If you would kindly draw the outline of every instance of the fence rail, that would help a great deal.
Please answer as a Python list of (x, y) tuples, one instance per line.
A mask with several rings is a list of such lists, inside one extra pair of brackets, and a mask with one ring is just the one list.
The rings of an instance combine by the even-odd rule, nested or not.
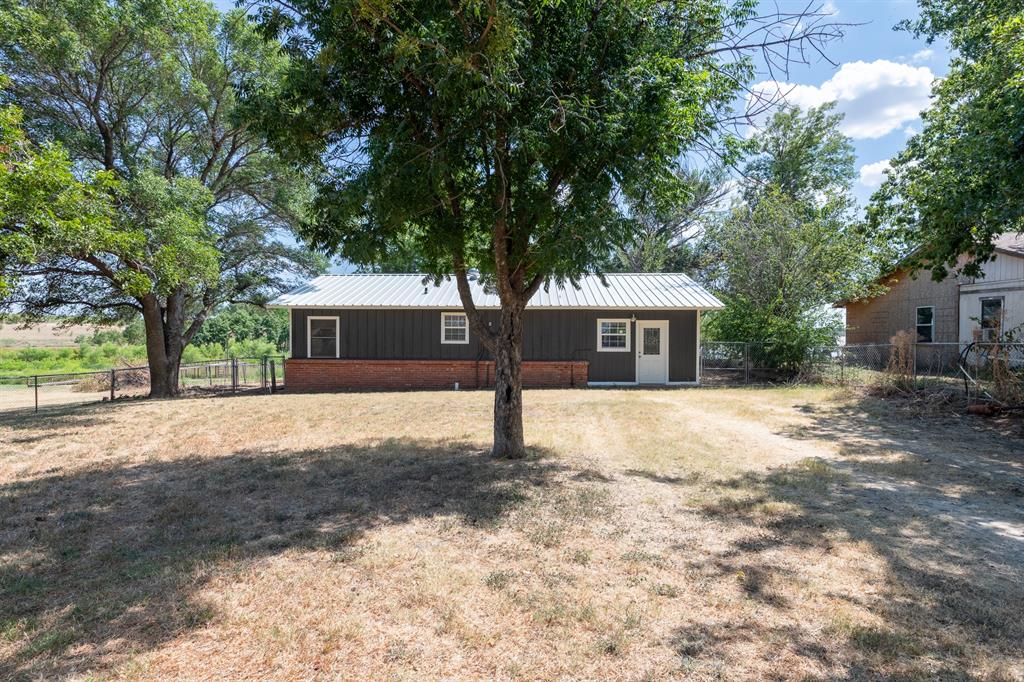
[[(149, 392), (150, 379), (148, 367), (120, 367), (100, 371), (0, 377), (0, 411), (27, 409), (37, 411), (44, 408), (116, 400), (122, 398), (146, 396)], [(282, 389), (285, 381), (283, 356), (267, 356), (256, 358), (229, 358), (182, 364), (179, 369), (178, 382), (182, 390), (200, 392), (230, 392), (258, 390), (273, 392)]]
[(989, 393), (1000, 372), (1013, 374), (1024, 384), (1024, 343), (919, 343), (900, 348), (892, 344), (869, 344), (817, 347), (809, 349), (799, 362), (780, 365), (771, 344), (736, 342), (703, 341), (701, 346), (700, 367), (702, 384), (727, 385), (782, 382), (800, 378), (831, 381), (844, 384), (862, 384), (879, 379), (883, 373), (891, 371), (895, 352), (910, 353), (902, 361), (911, 378), (917, 381), (930, 381), (961, 386), (974, 398)]
[[(896, 347), (892, 344), (871, 344), (817, 347), (809, 349), (798, 362), (779, 366), (775, 350), (768, 344), (736, 342), (703, 341), (700, 350), (700, 374), (702, 383), (708, 385), (736, 385), (783, 382), (801, 378), (812, 381), (820, 380), (844, 384), (865, 384), (879, 379), (889, 370)], [(11, 410), (38, 410), (48, 407), (116, 400), (121, 398), (145, 396), (149, 391), (149, 372), (147, 367), (124, 367), (92, 372), (39, 374), (30, 376), (0, 377), (0, 412)], [(1024, 343), (911, 344), (909, 365), (915, 381), (934, 381), (962, 387), (970, 397), (981, 398), (993, 395), (1001, 375), (1013, 374), (1024, 387)], [(207, 392), (236, 392), (242, 390), (277, 391), (285, 386), (283, 356), (270, 356), (258, 358), (230, 358), (185, 364), (179, 368), (179, 386), (186, 391)]]

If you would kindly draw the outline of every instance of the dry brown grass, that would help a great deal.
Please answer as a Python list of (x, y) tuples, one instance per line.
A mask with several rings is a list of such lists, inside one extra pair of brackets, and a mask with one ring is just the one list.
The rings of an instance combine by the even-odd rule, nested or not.
[(91, 336), (98, 328), (94, 325), (65, 325), (55, 322), (43, 322), (37, 323), (30, 327), (23, 327), (18, 324), (3, 321), (0, 325), (0, 348), (51, 348), (72, 347), (77, 345), (75, 339), (81, 336)]
[(816, 388), (527, 392), (525, 417), (532, 458), (520, 463), (487, 459), (490, 395), (484, 392), (249, 396), (132, 402), (0, 418), (0, 678), (164, 679), (647, 679), (1022, 678), (1024, 583), (1024, 449), (1016, 434), (998, 434), (983, 421), (939, 416), (907, 419), (876, 401)]

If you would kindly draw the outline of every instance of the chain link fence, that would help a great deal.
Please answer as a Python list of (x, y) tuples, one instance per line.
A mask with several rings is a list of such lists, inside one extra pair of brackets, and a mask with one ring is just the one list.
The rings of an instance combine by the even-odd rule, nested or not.
[[(810, 348), (798, 367), (779, 368), (774, 362), (771, 345), (758, 343), (703, 341), (701, 348), (701, 382), (706, 385), (735, 385), (777, 383), (796, 381), (818, 382), (822, 381), (847, 385), (867, 385), (885, 380), (892, 371), (894, 353), (898, 352), (895, 344), (869, 344)], [(904, 361), (911, 379), (918, 384), (948, 385), (961, 388), (973, 399), (1007, 392), (1004, 384), (1016, 382), (1024, 386), (1024, 343), (918, 343), (909, 345), (900, 351), (910, 354)]]
[[(149, 393), (150, 377), (148, 367), (120, 367), (102, 371), (0, 377), (0, 411), (21, 410), (37, 411), (49, 407), (90, 403), (145, 396)], [(260, 390), (274, 393), (285, 386), (283, 356), (255, 358), (230, 358), (183, 364), (179, 369), (179, 387), (186, 392), (231, 392)]]

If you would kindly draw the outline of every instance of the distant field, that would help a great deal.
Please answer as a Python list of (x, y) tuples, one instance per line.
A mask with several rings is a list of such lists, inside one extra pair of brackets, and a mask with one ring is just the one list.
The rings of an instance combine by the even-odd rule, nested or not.
[(0, 323), (0, 348), (62, 348), (75, 346), (78, 337), (91, 335), (97, 328), (93, 325), (74, 325), (62, 327), (57, 322), (43, 322), (28, 328), (20, 328), (18, 324)]
[[(146, 362), (146, 349), (143, 343), (128, 343), (119, 327), (84, 325), (60, 326), (59, 322), (44, 322), (27, 329), (20, 328), (14, 323), (0, 324), (0, 379), (5, 378), (101, 371), (129, 366), (144, 366)], [(191, 363), (228, 357), (259, 357), (281, 354), (274, 344), (261, 338), (229, 343), (227, 347), (217, 343), (190, 344), (183, 353), (183, 362)]]

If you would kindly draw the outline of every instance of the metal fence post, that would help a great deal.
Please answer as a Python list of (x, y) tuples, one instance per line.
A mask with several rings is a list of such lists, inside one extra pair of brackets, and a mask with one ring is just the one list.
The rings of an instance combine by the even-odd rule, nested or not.
[(38, 375), (33, 376), (34, 390), (34, 411), (38, 412), (39, 405), (38, 388)]
[(110, 400), (114, 402), (115, 396), (116, 370), (111, 368), (110, 373)]
[(276, 392), (277, 388), (276, 377), (276, 362), (274, 359), (270, 359), (270, 391), (272, 394)]
[(744, 345), (744, 384), (749, 383), (750, 375), (750, 343), (746, 342)]
[(238, 377), (238, 371), (237, 358), (231, 358), (231, 373), (232, 391), (233, 393), (237, 391)]

